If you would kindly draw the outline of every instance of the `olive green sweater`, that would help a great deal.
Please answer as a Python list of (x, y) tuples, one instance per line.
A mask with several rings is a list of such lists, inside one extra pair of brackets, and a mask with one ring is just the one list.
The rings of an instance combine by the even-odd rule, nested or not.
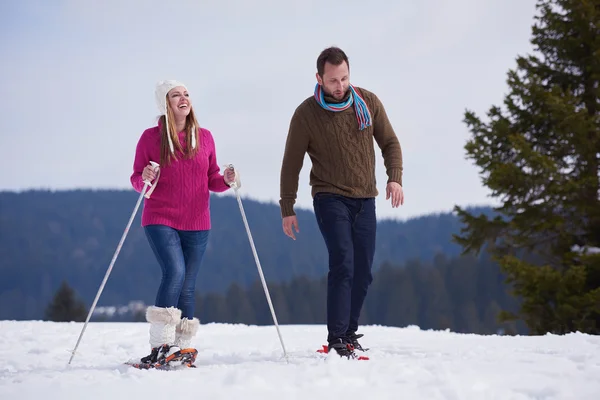
[[(360, 131), (353, 105), (344, 111), (336, 112), (323, 109), (311, 95), (296, 108), (290, 123), (282, 164), (280, 179), (280, 205), (282, 217), (295, 215), (294, 206), (297, 195), (299, 176), (307, 152), (312, 162), (312, 168), (310, 172), (310, 184), (312, 188), (312, 196), (319, 192), (328, 192), (356, 198), (366, 198), (378, 196), (375, 174), (375, 159), (374, 138), (381, 150), (388, 178), (387, 182), (396, 182), (402, 185), (403, 160), (400, 143), (389, 121), (383, 105), (374, 93), (361, 88), (356, 88), (366, 102), (372, 116), (372, 125)], [(342, 102), (329, 97), (325, 96), (325, 100), (330, 103)]]

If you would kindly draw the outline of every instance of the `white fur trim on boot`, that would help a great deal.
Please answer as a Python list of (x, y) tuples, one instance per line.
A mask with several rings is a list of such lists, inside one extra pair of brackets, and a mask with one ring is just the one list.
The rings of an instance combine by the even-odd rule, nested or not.
[(184, 317), (177, 326), (176, 330), (176, 334), (175, 345), (182, 349), (190, 348), (192, 339), (197, 333), (199, 326), (200, 321), (196, 318), (190, 319)]
[(150, 336), (149, 341), (152, 348), (158, 347), (164, 344), (173, 345), (175, 341), (176, 327), (179, 323), (181, 319), (181, 310), (174, 307), (163, 308), (154, 306), (147, 307), (146, 318), (150, 325)]

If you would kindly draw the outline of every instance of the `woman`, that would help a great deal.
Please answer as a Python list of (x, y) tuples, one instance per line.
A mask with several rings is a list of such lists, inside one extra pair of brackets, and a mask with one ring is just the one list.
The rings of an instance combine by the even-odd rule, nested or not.
[[(149, 243), (162, 269), (162, 278), (154, 306), (147, 307), (146, 318), (150, 325), (150, 335), (151, 354), (141, 359), (141, 363), (164, 364), (176, 360), (193, 363), (197, 351), (189, 346), (197, 331), (200, 323), (194, 316), (196, 278), (206, 247), (211, 224), (209, 202), (209, 191), (225, 192), (233, 181), (239, 186), (235, 171), (228, 168), (222, 176), (218, 167), (214, 141), (210, 131), (199, 127), (186, 86), (181, 82), (170, 80), (157, 83), (155, 92), (157, 104), (161, 115), (156, 126), (144, 131), (137, 145), (131, 180), (132, 187), (139, 193), (144, 189), (145, 181), (152, 183), (146, 195), (142, 216), (142, 224)], [(155, 169), (150, 162), (156, 162), (160, 165)]]

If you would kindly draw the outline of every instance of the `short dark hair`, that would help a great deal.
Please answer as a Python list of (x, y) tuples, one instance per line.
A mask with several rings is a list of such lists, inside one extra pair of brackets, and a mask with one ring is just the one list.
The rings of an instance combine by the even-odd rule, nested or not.
[(337, 66), (341, 64), (345, 61), (349, 67), (349, 63), (348, 58), (344, 51), (337, 47), (333, 46), (323, 50), (320, 54), (317, 60), (317, 70), (318, 74), (322, 77), (324, 73), (324, 68), (326, 62)]

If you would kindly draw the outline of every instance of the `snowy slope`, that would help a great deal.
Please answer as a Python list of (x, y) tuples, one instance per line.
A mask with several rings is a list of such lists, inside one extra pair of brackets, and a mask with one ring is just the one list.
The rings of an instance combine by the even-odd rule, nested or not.
[(121, 365), (124, 360), (148, 354), (147, 325), (143, 323), (89, 323), (72, 365), (66, 365), (82, 327), (80, 323), (65, 323), (0, 321), (0, 399), (129, 399), (152, 398), (215, 399), (367, 399), (500, 399), (600, 399), (600, 337), (579, 334), (533, 337), (482, 336), (418, 330), (412, 327), (402, 329), (374, 326), (363, 327), (363, 345), (370, 348), (370, 361), (347, 361), (334, 357), (322, 358), (314, 351), (324, 343), (325, 330), (324, 326), (282, 326), (281, 330), (289, 359), (286, 363), (275, 328), (219, 324), (202, 325), (196, 343), (199, 350), (197, 368), (180, 371), (142, 371)]

